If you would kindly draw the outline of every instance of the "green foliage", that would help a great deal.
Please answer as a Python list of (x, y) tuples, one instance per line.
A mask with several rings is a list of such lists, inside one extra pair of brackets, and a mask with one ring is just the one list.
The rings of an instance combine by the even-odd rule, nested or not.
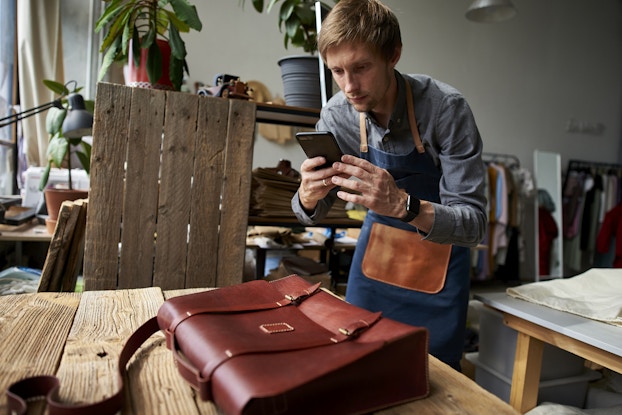
[[(305, 52), (313, 54), (317, 53), (317, 36), (315, 12), (315, 0), (270, 0), (264, 10), (264, 0), (252, 0), (253, 8), (260, 13), (269, 13), (277, 3), (282, 2), (279, 11), (278, 23), (279, 31), (284, 34), (284, 46), (286, 50), (291, 42), (292, 46), (303, 48)], [(326, 3), (322, 1), (322, 5), (328, 9), (332, 8)], [(246, 0), (240, 0), (243, 7)], [(334, 0), (335, 3), (339, 0)]]
[[(47, 150), (48, 162), (46, 167), (43, 172), (39, 186), (39, 190), (43, 190), (46, 186), (48, 182), (50, 172), (52, 167), (62, 168), (67, 166), (69, 188), (72, 189), (71, 167), (70, 150), (71, 146), (76, 146), (80, 145), (81, 148), (75, 152), (82, 167), (88, 174), (90, 170), (91, 145), (80, 138), (68, 138), (63, 135), (62, 128), (68, 109), (68, 102), (66, 98), (70, 93), (77, 93), (84, 88), (78, 87), (75, 81), (71, 81), (64, 85), (55, 81), (49, 80), (44, 80), (43, 83), (49, 89), (60, 96), (59, 100), (61, 108), (53, 107), (48, 111), (46, 118), (46, 129), (50, 137)], [(85, 100), (85, 106), (88, 111), (93, 113), (94, 107), (94, 101), (90, 100)], [(75, 85), (73, 89), (67, 88), (71, 84)]]
[(148, 49), (146, 65), (150, 82), (154, 84), (160, 79), (162, 72), (162, 55), (155, 39), (160, 38), (168, 41), (171, 48), (171, 57), (169, 71), (170, 77), (175, 89), (180, 90), (182, 83), (184, 69), (187, 73), (186, 53), (185, 44), (181, 37), (180, 33), (186, 33), (193, 29), (201, 32), (202, 25), (195, 7), (186, 0), (106, 0), (107, 6), (97, 22), (95, 29), (96, 33), (107, 28), (100, 50), (104, 55), (98, 79), (101, 80), (113, 62), (128, 63), (129, 42), (141, 46), (133, 48), (133, 59), (137, 66), (140, 61), (140, 48)]

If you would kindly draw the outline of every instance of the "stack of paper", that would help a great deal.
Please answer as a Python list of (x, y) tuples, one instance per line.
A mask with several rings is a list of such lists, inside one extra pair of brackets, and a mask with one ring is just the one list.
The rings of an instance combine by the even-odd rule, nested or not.
[[(255, 168), (252, 174), (253, 180), (251, 198), (250, 214), (254, 216), (269, 217), (294, 217), (291, 207), (291, 199), (295, 194), (300, 184), (300, 179), (284, 175), (279, 173), (273, 168)], [(343, 218), (347, 217), (344, 201), (338, 199), (329, 212), (327, 216), (331, 218)]]

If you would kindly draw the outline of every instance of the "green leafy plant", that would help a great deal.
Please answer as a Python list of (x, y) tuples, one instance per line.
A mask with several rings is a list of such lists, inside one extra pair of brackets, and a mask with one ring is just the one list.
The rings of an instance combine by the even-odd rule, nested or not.
[[(57, 100), (57, 106), (53, 107), (49, 109), (46, 117), (46, 129), (50, 136), (47, 152), (48, 162), (46, 167), (43, 172), (39, 186), (39, 190), (43, 190), (47, 185), (49, 179), (49, 175), (52, 167), (62, 168), (66, 167), (68, 171), (68, 188), (73, 190), (71, 173), (72, 169), (71, 163), (70, 150), (72, 146), (80, 146), (75, 149), (75, 153), (82, 167), (88, 174), (90, 169), (91, 145), (80, 137), (76, 138), (68, 138), (63, 135), (62, 127), (69, 108), (69, 104), (67, 98), (71, 93), (77, 93), (84, 87), (78, 87), (76, 81), (71, 81), (64, 85), (58, 82), (50, 80), (44, 80), (43, 83), (48, 89), (61, 96)], [(94, 106), (94, 101), (85, 99), (84, 103), (87, 111), (93, 114)], [(74, 85), (72, 89), (68, 89), (70, 85)]]
[(101, 80), (113, 62), (121, 62), (125, 65), (128, 61), (130, 39), (134, 45), (141, 45), (132, 49), (134, 63), (140, 65), (140, 49), (148, 49), (146, 64), (147, 73), (150, 83), (154, 84), (162, 77), (162, 55), (155, 39), (159, 38), (169, 42), (171, 49), (171, 56), (169, 70), (170, 79), (175, 89), (180, 90), (183, 79), (183, 72), (188, 72), (186, 58), (187, 52), (180, 33), (189, 32), (190, 28), (201, 32), (202, 25), (195, 7), (186, 0), (106, 0), (107, 4), (103, 14), (98, 20), (95, 29), (96, 33), (108, 27), (99, 52), (105, 53), (99, 75), (99, 80)]
[[(269, 0), (264, 11), (264, 0), (252, 0), (253, 8), (260, 13), (269, 13), (276, 4), (282, 1), (279, 11), (278, 23), (279, 31), (284, 34), (284, 46), (287, 50), (289, 44), (296, 47), (302, 47), (305, 52), (313, 54), (317, 53), (317, 36), (315, 10), (315, 0)], [(327, 11), (333, 8), (324, 2), (320, 2)], [(240, 0), (243, 7), (246, 0)]]

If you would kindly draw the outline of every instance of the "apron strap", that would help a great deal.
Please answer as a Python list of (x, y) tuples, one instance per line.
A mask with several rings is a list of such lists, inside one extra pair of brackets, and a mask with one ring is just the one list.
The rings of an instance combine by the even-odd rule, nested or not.
[(420, 153), (424, 153), (425, 151), (422, 141), (420, 137), (416, 120), (411, 86), (407, 79), (404, 78), (406, 89), (407, 109), (411, 134), (413, 135), (416, 149)]
[(360, 115), (359, 119), (360, 125), (360, 152), (363, 153), (367, 153), (368, 151), (368, 143), (366, 125), (366, 117), (365, 113), (361, 112)]
[[(415, 114), (411, 87), (408, 81), (404, 78), (406, 89), (407, 110), (409, 123), (414, 142), (418, 153), (424, 153), (425, 151), (422, 141), (419, 134)], [(360, 151), (364, 153), (368, 152), (368, 142), (366, 126), (366, 116), (364, 112), (359, 113), (360, 135)]]

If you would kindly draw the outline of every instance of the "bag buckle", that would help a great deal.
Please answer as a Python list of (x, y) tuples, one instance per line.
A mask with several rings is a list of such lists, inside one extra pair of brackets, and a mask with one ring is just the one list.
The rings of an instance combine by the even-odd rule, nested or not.
[(285, 294), (284, 296), (287, 300), (296, 305), (299, 304), (303, 300), (309, 297), (315, 293), (320, 287), (321, 283), (318, 283), (311, 286), (306, 289), (294, 294)]
[(366, 330), (376, 323), (379, 320), (382, 313), (377, 311), (376, 313), (370, 313), (365, 317), (353, 322), (345, 327), (339, 328), (338, 330), (340, 334), (348, 338), (354, 337), (360, 334), (361, 332)]

